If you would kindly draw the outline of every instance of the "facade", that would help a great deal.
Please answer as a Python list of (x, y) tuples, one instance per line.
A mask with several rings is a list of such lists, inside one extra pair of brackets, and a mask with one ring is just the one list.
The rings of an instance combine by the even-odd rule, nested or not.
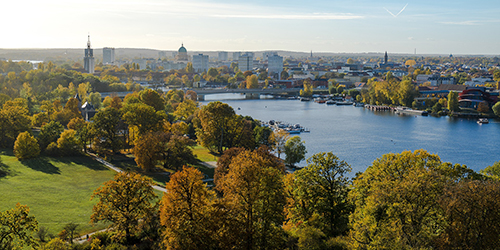
[(430, 77), (429, 76), (428, 81), (429, 81), (431, 86), (439, 86), (443, 84), (454, 84), (454, 78), (452, 77), (445, 77), (438, 75), (434, 75)]
[(220, 51), (222, 52), (218, 52), (218, 60), (221, 61), (228, 61), (228, 52)]
[(243, 72), (245, 71), (249, 71), (253, 70), (253, 53), (252, 53), (249, 52), (239, 56), (238, 64), (238, 68)]
[(103, 64), (106, 65), (114, 65), (115, 61), (115, 48), (106, 47), (104, 48), (103, 49)]
[(232, 58), (233, 60), (238, 61), (241, 54), (241, 52), (233, 52), (232, 54)]
[(198, 73), (207, 72), (209, 67), (209, 56), (207, 55), (200, 54), (196, 55), (193, 55), (192, 62), (193, 67), (195, 72)]
[(94, 73), (95, 63), (95, 61), (93, 55), (93, 49), (91, 48), (90, 37), (89, 35), (88, 38), (87, 47), (85, 50), (84, 64), (84, 68), (87, 73), (92, 74)]
[(186, 48), (182, 44), (178, 51), (176, 58), (177, 61), (182, 61), (187, 62), (189, 59)]
[(277, 56), (278, 54), (278, 52), (274, 51), (265, 51), (267, 52), (263, 52), (263, 60), (268, 60), (268, 58), (275, 55)]
[(283, 71), (283, 57), (280, 56), (276, 54), (275, 54), (268, 57), (268, 75), (276, 79), (280, 79), (281, 72)]

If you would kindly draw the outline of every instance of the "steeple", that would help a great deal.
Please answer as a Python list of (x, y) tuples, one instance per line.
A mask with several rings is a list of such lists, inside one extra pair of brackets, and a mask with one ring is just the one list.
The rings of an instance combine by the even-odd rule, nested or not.
[(85, 50), (84, 64), (84, 68), (86, 72), (91, 74), (94, 73), (94, 63), (93, 50), (91, 47), (90, 39), (90, 35), (88, 35), (87, 47)]
[(90, 39), (90, 35), (88, 35), (88, 37), (87, 48), (90, 49), (91, 45)]
[(387, 64), (388, 62), (388, 56), (387, 51), (385, 51), (384, 62), (384, 64)]

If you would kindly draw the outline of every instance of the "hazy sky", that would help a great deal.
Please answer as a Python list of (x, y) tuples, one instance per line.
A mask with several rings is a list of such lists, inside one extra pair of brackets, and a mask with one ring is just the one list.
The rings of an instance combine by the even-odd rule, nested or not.
[(4, 0), (10, 2), (2, 3), (2, 36), (0, 48), (84, 48), (90, 32), (92, 46), (96, 48), (109, 47), (146, 48), (166, 50), (177, 50), (183, 42), (188, 51), (199, 50), (253, 51), (258, 50), (279, 50), (329, 52), (370, 52), (413, 53), (415, 48), (417, 53), (464, 54), (500, 54), (500, 0), (465, 1), (461, 0), (343, 0), (256, 0), (252, 1), (234, 0), (58, 0)]

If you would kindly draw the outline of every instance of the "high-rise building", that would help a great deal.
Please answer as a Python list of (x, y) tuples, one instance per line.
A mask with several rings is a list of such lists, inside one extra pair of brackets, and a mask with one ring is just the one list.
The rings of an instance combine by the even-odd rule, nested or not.
[(218, 52), (218, 60), (221, 61), (228, 61), (228, 52), (220, 51), (222, 52)]
[(280, 79), (281, 72), (283, 71), (283, 57), (280, 56), (276, 54), (273, 55), (268, 57), (268, 75), (277, 79)]
[(192, 62), (193, 68), (196, 73), (200, 73), (208, 71), (209, 60), (209, 56), (208, 55), (198, 54), (199, 55), (193, 55), (192, 60)]
[(90, 36), (89, 34), (88, 38), (87, 47), (85, 50), (84, 65), (84, 67), (85, 71), (90, 74), (93, 74), (94, 72), (95, 63), (93, 55), (93, 49), (91, 49)]
[(104, 48), (103, 49), (103, 64), (106, 65), (114, 65), (115, 61), (115, 48), (106, 47)]
[(274, 51), (265, 51), (267, 52), (263, 52), (263, 60), (266, 60), (270, 57), (274, 55), (278, 55), (278, 52)]
[(233, 52), (232, 54), (232, 58), (233, 60), (238, 61), (241, 54), (241, 52)]
[(243, 72), (245, 71), (249, 71), (253, 70), (253, 53), (249, 52), (246, 53), (239, 56), (238, 64), (238, 68)]

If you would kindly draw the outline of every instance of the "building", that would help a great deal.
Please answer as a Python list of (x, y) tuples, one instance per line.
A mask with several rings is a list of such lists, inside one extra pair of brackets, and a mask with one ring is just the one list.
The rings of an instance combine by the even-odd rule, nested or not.
[(272, 54), (274, 55), (268, 56), (268, 76), (272, 77), (276, 79), (280, 79), (281, 72), (283, 71), (283, 57), (280, 56), (276, 54)]
[(238, 68), (243, 72), (245, 71), (249, 71), (253, 70), (253, 53), (249, 52), (246, 53), (239, 56), (238, 64)]
[(277, 56), (278, 54), (278, 52), (274, 51), (265, 51), (267, 52), (263, 52), (263, 60), (268, 60), (268, 58), (275, 55)]
[(94, 73), (95, 63), (95, 61), (93, 55), (93, 49), (91, 49), (90, 36), (89, 34), (88, 38), (87, 47), (85, 50), (84, 64), (84, 68), (87, 73), (92, 74)]
[(454, 84), (454, 78), (452, 77), (446, 77), (438, 75), (434, 75), (430, 77), (429, 76), (428, 81), (429, 81), (431, 86), (439, 86), (443, 84)]
[(104, 48), (103, 49), (103, 64), (106, 65), (114, 65), (115, 61), (115, 48), (106, 47)]
[(238, 61), (241, 54), (241, 52), (233, 52), (232, 54), (232, 58), (233, 60)]
[(177, 61), (182, 61), (187, 62), (189, 59), (186, 48), (185, 48), (182, 43), (181, 46), (178, 51), (176, 58)]
[(197, 55), (193, 55), (192, 62), (193, 68), (196, 73), (208, 72), (209, 59), (209, 56), (207, 55), (199, 54)]
[(228, 61), (228, 52), (220, 51), (222, 52), (218, 52), (218, 60), (221, 61)]

